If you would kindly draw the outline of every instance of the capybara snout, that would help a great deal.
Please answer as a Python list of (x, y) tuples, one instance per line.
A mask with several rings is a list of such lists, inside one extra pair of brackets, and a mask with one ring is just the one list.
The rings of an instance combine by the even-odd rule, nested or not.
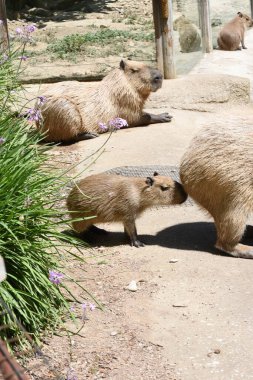
[(151, 68), (151, 78), (152, 88), (152, 92), (154, 92), (161, 88), (162, 87), (163, 77), (163, 76), (159, 70)]
[(186, 201), (188, 196), (188, 195), (181, 184), (179, 182), (175, 181), (175, 196), (176, 204), (180, 204)]

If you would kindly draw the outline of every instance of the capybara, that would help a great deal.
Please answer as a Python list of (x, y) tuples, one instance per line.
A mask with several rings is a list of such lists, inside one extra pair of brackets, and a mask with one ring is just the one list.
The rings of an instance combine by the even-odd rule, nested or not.
[(206, 127), (195, 137), (183, 157), (180, 169), (180, 177), (185, 190), (196, 202), (209, 212), (214, 219), (217, 232), (216, 248), (229, 254), (236, 257), (249, 258), (253, 258), (253, 247), (239, 243), (243, 236), (246, 229), (246, 224), (249, 217), (253, 210), (253, 129), (252, 125), (240, 124), (239, 122), (237, 126), (219, 125)]
[(173, 22), (173, 29), (179, 32), (179, 40), (181, 51), (182, 52), (187, 53), (196, 51), (200, 50), (201, 41), (201, 37), (200, 32), (196, 25), (188, 19), (183, 15), (179, 17)]
[(109, 222), (123, 222), (125, 234), (129, 237), (131, 245), (137, 247), (144, 246), (144, 244), (138, 240), (135, 222), (136, 218), (145, 210), (153, 206), (157, 206), (179, 204), (185, 201), (187, 196), (182, 186), (171, 178), (159, 175), (156, 171), (153, 176), (145, 178), (139, 177), (127, 177), (119, 175), (103, 173), (89, 176), (83, 179), (73, 187), (67, 199), (67, 205), (71, 218), (90, 217), (94, 216), (94, 218), (72, 222), (74, 230), (79, 233), (83, 232), (91, 228), (93, 231), (97, 229), (93, 224)]
[(244, 41), (244, 37), (246, 29), (253, 26), (253, 22), (252, 18), (245, 14), (238, 12), (236, 17), (226, 24), (223, 27), (219, 33), (217, 40), (218, 45), (221, 50), (229, 50), (227, 51), (241, 50), (241, 46), (244, 50), (246, 47)]
[(144, 104), (151, 92), (157, 91), (162, 85), (162, 74), (156, 69), (148, 66), (142, 63), (128, 60), (121, 60), (119, 67), (112, 70), (99, 84), (96, 89), (84, 95), (75, 89), (73, 92), (70, 88), (61, 94), (61, 85), (54, 87), (46, 93), (47, 101), (42, 107), (41, 111), (42, 115), (42, 121), (37, 125), (41, 130), (46, 132), (45, 141), (54, 142), (73, 142), (93, 138), (104, 132), (99, 125), (109, 123), (109, 121), (117, 117), (121, 118), (127, 121), (129, 127), (145, 125), (153, 123), (170, 122), (172, 117), (167, 113), (156, 115), (143, 112)]

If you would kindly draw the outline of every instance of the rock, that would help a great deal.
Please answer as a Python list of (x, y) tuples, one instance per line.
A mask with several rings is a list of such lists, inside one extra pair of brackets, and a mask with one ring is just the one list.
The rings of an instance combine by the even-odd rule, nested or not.
[(169, 263), (174, 263), (178, 262), (178, 259), (171, 259), (170, 258)]
[(117, 331), (113, 331), (109, 334), (112, 336), (115, 336), (119, 333)]
[(35, 7), (28, 10), (29, 15), (37, 16), (42, 17), (48, 17), (52, 14), (51, 13), (50, 11), (43, 8), (37, 8)]
[(137, 291), (138, 288), (137, 285), (136, 281), (132, 280), (127, 287), (128, 290), (133, 292)]
[(221, 25), (222, 23), (221, 19), (217, 17), (218, 18), (214, 17), (216, 18), (212, 18), (211, 23), (211, 25), (212, 27)]

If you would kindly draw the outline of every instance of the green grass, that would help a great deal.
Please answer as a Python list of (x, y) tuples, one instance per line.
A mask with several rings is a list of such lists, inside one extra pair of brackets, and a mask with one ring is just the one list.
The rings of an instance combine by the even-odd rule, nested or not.
[[(124, 52), (124, 44), (128, 44), (130, 40), (138, 42), (149, 42), (154, 40), (154, 36), (152, 32), (151, 33), (145, 32), (135, 32), (120, 30), (112, 30), (108, 28), (100, 30), (83, 34), (73, 34), (66, 36), (62, 39), (54, 42), (48, 46), (47, 50), (52, 53), (58, 58), (62, 58), (63, 59), (74, 54), (83, 53), (90, 53), (92, 47), (96, 47), (107, 48), (110, 54), (115, 53)], [(104, 55), (107, 56), (108, 54)]]
[[(0, 136), (4, 141), (0, 140), (0, 255), (4, 258), (8, 275), (6, 280), (0, 284), (0, 296), (12, 313), (22, 324), (29, 333), (37, 340), (45, 329), (60, 322), (65, 315), (69, 315), (69, 305), (66, 295), (71, 299), (71, 294), (64, 280), (62, 286), (54, 285), (49, 279), (49, 270), (64, 272), (63, 262), (67, 260), (83, 260), (79, 249), (85, 245), (77, 239), (60, 233), (66, 224), (65, 211), (61, 211), (59, 207), (59, 201), (63, 198), (62, 194), (68, 180), (67, 176), (54, 167), (50, 161), (49, 151), (52, 147), (40, 144), (41, 136), (23, 117), (17, 117), (13, 115), (13, 107), (19, 103), (22, 92), (18, 82), (17, 65), (13, 65), (12, 61), (15, 57), (10, 57), (6, 62), (0, 65)], [(0, 326), (5, 324), (9, 325), (7, 330), (0, 330), (0, 337), (4, 339), (13, 336), (22, 336), (22, 331), (9, 314), (0, 314)], [(74, 243), (76, 247), (76, 254), (69, 254), (70, 248)]]

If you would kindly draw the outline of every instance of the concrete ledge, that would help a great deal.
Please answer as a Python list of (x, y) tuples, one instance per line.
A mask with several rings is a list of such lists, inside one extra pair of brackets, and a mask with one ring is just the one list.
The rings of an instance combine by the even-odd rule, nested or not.
[(162, 89), (152, 95), (146, 105), (146, 108), (161, 108), (161, 105), (166, 104), (173, 108), (189, 110), (208, 111), (213, 110), (214, 106), (218, 104), (230, 103), (233, 104), (246, 104), (250, 102), (250, 80), (246, 78), (231, 75), (219, 74), (193, 74), (172, 80), (165, 80)]

